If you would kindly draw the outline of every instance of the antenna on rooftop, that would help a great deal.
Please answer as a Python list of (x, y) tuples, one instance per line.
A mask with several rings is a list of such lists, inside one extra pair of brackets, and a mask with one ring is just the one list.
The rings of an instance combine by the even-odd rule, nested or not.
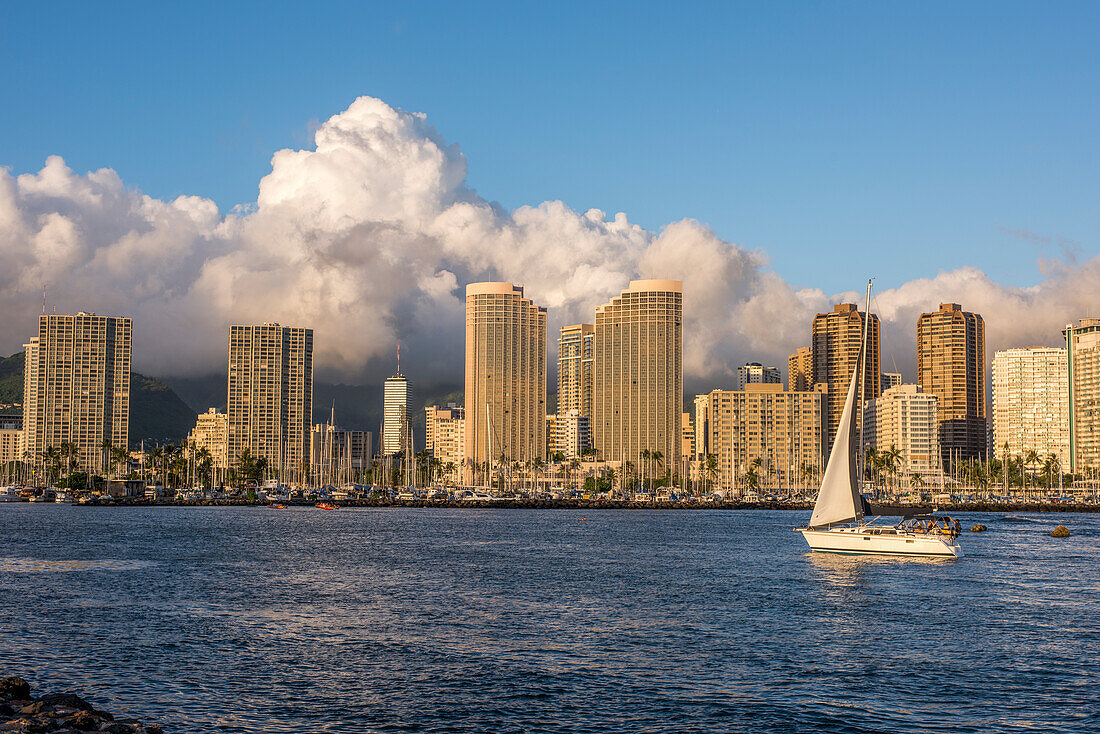
[(46, 296), (46, 285), (44, 282), (42, 290), (43, 295), (42, 304), (42, 315), (47, 315)]
[(399, 375), (401, 374), (400, 365), (400, 343), (398, 340), (396, 349), (397, 367), (397, 374)]

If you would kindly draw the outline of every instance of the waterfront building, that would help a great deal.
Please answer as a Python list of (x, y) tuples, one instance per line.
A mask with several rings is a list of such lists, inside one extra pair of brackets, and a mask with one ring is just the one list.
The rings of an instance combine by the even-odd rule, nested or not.
[(345, 430), (333, 424), (330, 419), (330, 423), (318, 424), (311, 427), (309, 458), (312, 485), (340, 485), (359, 480), (363, 472), (371, 467), (373, 437), (371, 432), (359, 430)]
[[(426, 449), (441, 462), (445, 476), (450, 480), (458, 479), (463, 462), (465, 446), (465, 410), (453, 403), (449, 403), (446, 407), (434, 406), (425, 406), (425, 423)], [(447, 470), (448, 465), (453, 465), (453, 470)]]
[(884, 392), (889, 389), (903, 384), (902, 375), (898, 373), (883, 372), (881, 376), (881, 390)]
[(1080, 320), (1077, 325), (1067, 325), (1063, 332), (1067, 346), (1067, 362), (1069, 397), (1068, 410), (1069, 414), (1070, 468), (1073, 473), (1089, 473), (1095, 477), (1095, 472), (1100, 469), (1100, 319), (1088, 318)]
[(736, 390), (743, 390), (747, 384), (782, 384), (780, 368), (772, 367), (766, 367), (759, 363), (753, 362), (737, 367)]
[(25, 345), (24, 447), (36, 457), (47, 447), (60, 448), (63, 443), (73, 445), (77, 467), (85, 471), (105, 472), (108, 459), (103, 446), (106, 440), (113, 448), (128, 449), (130, 409), (131, 318), (107, 317), (81, 312), (75, 315), (42, 315), (39, 319), (39, 334)]
[(488, 480), (483, 470), (487, 462), (495, 468), (502, 461), (508, 463), (545, 457), (547, 447), (546, 430), (546, 310), (525, 297), (523, 288), (506, 282), (469, 283), (466, 293), (465, 388), (465, 458), (478, 481)]
[(685, 459), (689, 459), (693, 456), (695, 440), (694, 427), (692, 417), (692, 412), (683, 412), (681, 416), (681, 430), (682, 434), (681, 443), (681, 456)]
[(987, 450), (988, 417), (986, 389), (985, 342), (984, 321), (979, 314), (963, 311), (959, 304), (943, 303), (936, 312), (923, 313), (917, 321), (917, 383), (923, 392), (937, 396), (938, 427), (942, 466), (951, 468), (952, 462), (985, 457)]
[(1050, 454), (1055, 454), (1065, 471), (1070, 467), (1070, 444), (1069, 393), (1066, 349), (1053, 347), (1027, 347), (996, 351), (992, 361), (993, 445), (994, 455), (1002, 459), (1005, 444), (1011, 455), (1023, 455), (1033, 449), (1045, 460)]
[(683, 383), (682, 282), (669, 280), (640, 280), (631, 282), (628, 288), (608, 303), (597, 307), (595, 317), (594, 424), (592, 428), (595, 447), (600, 459), (610, 462), (637, 462), (643, 450), (661, 452), (664, 466), (677, 472), (679, 467)]
[(12, 462), (20, 461), (24, 461), (23, 451), (24, 443), (24, 435), (21, 427), (4, 427), (4, 423), (0, 421), (0, 465), (6, 465)]
[(693, 459), (698, 460), (705, 460), (708, 450), (707, 440), (708, 432), (708, 415), (709, 395), (695, 395), (694, 402), (694, 421), (693, 432), (694, 436)]
[[(827, 453), (836, 434), (852, 374), (857, 364), (863, 337), (864, 313), (859, 311), (854, 303), (836, 304), (832, 312), (816, 314), (812, 327), (812, 345), (813, 377), (810, 385), (823, 384), (827, 386), (826, 408), (827, 430), (825, 449)], [(867, 346), (868, 350), (862, 397), (864, 401), (878, 397), (881, 392), (880, 351), (880, 326), (878, 316), (870, 313)]]
[(406, 377), (398, 371), (398, 373), (386, 379), (384, 385), (384, 409), (382, 435), (382, 456), (391, 456), (405, 450), (406, 445), (409, 439), (408, 420), (408, 410), (409, 388)]
[(864, 407), (864, 442), (880, 452), (886, 452), (894, 448), (900, 453), (900, 461), (897, 469), (903, 480), (907, 480), (918, 475), (927, 483), (931, 483), (939, 471), (939, 455), (937, 427), (937, 398), (933, 395), (922, 392), (916, 384), (900, 384), (885, 390), (879, 398), (869, 400)]
[(562, 327), (559, 343), (558, 378), (558, 411), (561, 415), (575, 410), (590, 422), (593, 415), (593, 381), (594, 359), (594, 324), (577, 324)]
[(210, 452), (214, 468), (226, 469), (230, 466), (229, 457), (229, 417), (227, 413), (218, 412), (216, 408), (209, 408), (207, 412), (197, 415), (196, 424), (187, 437), (187, 443), (196, 450), (205, 449)]
[(713, 390), (707, 395), (710, 453), (716, 455), (718, 467), (717, 486), (727, 491), (736, 489), (740, 495), (755, 489), (787, 490), (812, 484), (811, 477), (822, 469), (825, 431), (825, 394), (820, 391), (785, 391), (782, 384), (749, 384), (744, 391)]
[(547, 415), (547, 431), (550, 453), (560, 452), (567, 458), (579, 458), (592, 446), (589, 417), (583, 415), (577, 410), (570, 410), (563, 413)]
[(813, 389), (814, 372), (813, 367), (813, 355), (811, 347), (801, 347), (788, 358), (788, 391), (809, 391)]
[(274, 323), (259, 325), (231, 325), (230, 330), (228, 364), (228, 449), (230, 466), (235, 467), (246, 448), (254, 460), (265, 458), (270, 471), (277, 471), (280, 479), (285, 480), (297, 475), (308, 455), (313, 405), (313, 329), (285, 326)]

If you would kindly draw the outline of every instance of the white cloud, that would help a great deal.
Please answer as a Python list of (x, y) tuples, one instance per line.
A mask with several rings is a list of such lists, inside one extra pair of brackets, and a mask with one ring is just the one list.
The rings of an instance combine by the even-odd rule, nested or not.
[[(575, 212), (557, 200), (506, 212), (466, 186), (466, 159), (419, 115), (397, 110), (365, 96), (316, 128), (316, 149), (277, 151), (253, 206), (223, 215), (211, 201), (194, 195), (163, 202), (126, 187), (113, 170), (76, 174), (55, 156), (38, 173), (15, 176), (0, 168), (0, 306), (7, 315), (0, 327), (0, 346), (13, 353), (32, 332), (44, 282), (59, 311), (86, 309), (135, 317), (135, 366), (161, 376), (223, 370), (228, 323), (274, 321), (315, 328), (318, 368), (323, 374), (377, 378), (401, 340), (408, 372), (430, 381), (461, 380), (463, 285), (476, 279), (506, 279), (525, 285), (527, 294), (550, 309), (551, 343), (560, 324), (591, 320), (593, 309), (638, 277), (679, 278), (685, 283), (685, 369), (691, 386), (728, 386), (732, 369), (747, 359), (783, 364), (788, 353), (808, 342), (810, 319), (838, 299), (819, 290), (792, 286), (768, 268), (767, 255), (724, 241), (695, 220), (673, 222), (655, 234), (631, 223), (624, 213)], [(898, 365), (911, 371), (916, 314), (952, 300), (986, 315), (990, 351), (1012, 344), (1056, 343), (1063, 323), (1087, 313), (1100, 280), (1100, 262), (1094, 259), (1080, 265), (1047, 267), (1046, 276), (1032, 288), (1008, 288), (995, 283), (978, 270), (964, 268), (883, 291), (876, 297)]]

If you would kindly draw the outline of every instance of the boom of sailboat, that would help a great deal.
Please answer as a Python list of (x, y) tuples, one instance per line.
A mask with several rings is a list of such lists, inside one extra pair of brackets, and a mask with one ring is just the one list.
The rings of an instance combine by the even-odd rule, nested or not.
[(957, 522), (946, 516), (910, 515), (894, 526), (876, 525), (866, 520), (878, 513), (861, 494), (861, 437), (856, 435), (856, 420), (862, 417), (862, 395), (865, 376), (871, 284), (868, 280), (862, 340), (840, 421), (810, 520), (806, 527), (798, 528), (812, 551), (833, 553), (958, 558), (963, 553), (958, 542), (959, 527)]

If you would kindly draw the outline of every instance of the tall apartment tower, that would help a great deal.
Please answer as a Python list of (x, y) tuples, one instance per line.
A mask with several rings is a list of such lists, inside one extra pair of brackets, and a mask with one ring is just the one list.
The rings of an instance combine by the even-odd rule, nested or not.
[[(837, 431), (852, 375), (857, 363), (863, 336), (864, 315), (854, 303), (836, 304), (832, 312), (817, 314), (812, 325), (812, 345), (813, 375), (810, 388), (819, 383), (828, 386), (825, 398), (827, 431), (825, 449), (827, 455)], [(880, 326), (878, 316), (870, 314), (869, 322), (868, 349), (862, 397), (866, 400), (877, 398), (881, 393), (880, 354)]]
[(766, 367), (759, 363), (753, 362), (737, 367), (736, 390), (744, 390), (747, 384), (782, 384), (780, 369), (775, 367)]
[(558, 414), (565, 414), (572, 410), (591, 421), (593, 410), (594, 328), (593, 324), (579, 324), (562, 327), (559, 343), (558, 396)]
[(600, 459), (613, 462), (638, 462), (642, 449), (663, 453), (665, 467), (678, 472), (680, 457), (683, 390), (682, 282), (669, 280), (640, 280), (631, 282), (628, 288), (608, 303), (597, 307), (595, 317), (594, 421), (592, 428), (595, 448)]
[(284, 480), (297, 475), (304, 460), (308, 460), (313, 402), (313, 329), (285, 327), (273, 322), (261, 325), (231, 325), (230, 330), (228, 364), (228, 453), (231, 466), (237, 466), (242, 451), (248, 449), (254, 459), (265, 458), (271, 470), (280, 470), (279, 477)]
[(81, 312), (75, 315), (40, 315), (38, 335), (25, 344), (24, 448), (35, 456), (47, 447), (59, 447), (61, 443), (75, 444), (79, 468), (88, 471), (105, 471), (103, 441), (109, 441), (114, 448), (127, 449), (129, 441), (131, 340), (132, 322), (130, 318), (97, 316), (92, 313)]
[(546, 358), (547, 312), (525, 297), (523, 288), (507, 282), (469, 283), (466, 290), (465, 391), (465, 456), (474, 479), (487, 479), (480, 469), (487, 461), (494, 467), (503, 459), (506, 463), (546, 457)]
[(1066, 348), (1028, 347), (996, 351), (992, 361), (993, 454), (1001, 459), (1006, 444), (1011, 455), (1019, 455), (1033, 449), (1044, 459), (1051, 454), (1056, 455), (1062, 467), (1068, 469), (1070, 465), (1070, 444), (1069, 393)]
[(903, 384), (902, 375), (898, 373), (883, 372), (881, 378), (881, 388), (882, 392), (897, 386)]
[(1067, 325), (1063, 332), (1067, 346), (1067, 364), (1069, 395), (1069, 416), (1070, 466), (1072, 473), (1092, 471), (1100, 468), (1100, 319), (1086, 318), (1079, 321), (1078, 325)]
[(405, 450), (408, 439), (408, 405), (409, 389), (406, 377), (399, 372), (385, 380), (384, 387), (384, 408), (382, 434), (382, 456), (394, 455)]
[(788, 391), (809, 391), (813, 389), (813, 356), (811, 347), (802, 347), (788, 357)]
[(984, 322), (981, 315), (963, 311), (958, 303), (939, 304), (939, 311), (921, 314), (917, 324), (917, 383), (923, 392), (937, 397), (937, 416), (942, 465), (948, 469), (955, 461), (986, 457), (988, 436), (988, 415), (986, 391), (985, 341)]

